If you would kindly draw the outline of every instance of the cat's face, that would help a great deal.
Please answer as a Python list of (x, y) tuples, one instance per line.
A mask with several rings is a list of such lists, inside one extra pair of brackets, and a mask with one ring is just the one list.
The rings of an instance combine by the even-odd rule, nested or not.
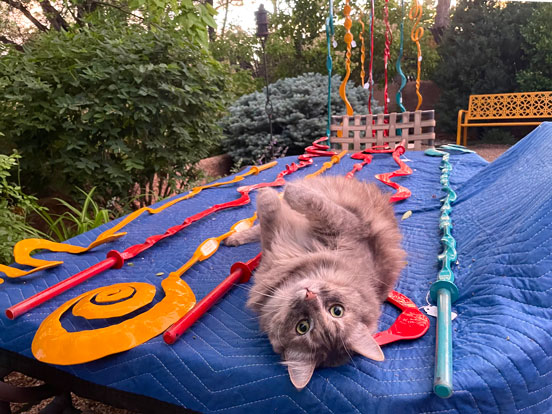
[[(270, 310), (262, 319), (274, 350), (282, 356), (294, 385), (300, 389), (307, 385), (316, 366), (336, 366), (346, 363), (355, 352), (376, 360), (383, 360), (383, 355), (379, 347), (372, 338), (380, 314), (379, 303), (370, 304), (365, 302), (355, 288), (345, 283), (333, 282), (331, 278), (306, 277), (294, 282), (280, 287), (265, 305)], [(335, 277), (339, 282), (343, 278)]]

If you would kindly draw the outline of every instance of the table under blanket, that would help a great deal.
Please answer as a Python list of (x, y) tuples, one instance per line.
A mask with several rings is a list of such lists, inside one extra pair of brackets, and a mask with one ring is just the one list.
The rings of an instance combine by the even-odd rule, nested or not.
[[(18, 364), (50, 381), (61, 380), (84, 389), (101, 389), (109, 402), (130, 397), (142, 402), (142, 411), (163, 413), (182, 408), (208, 413), (268, 412), (293, 413), (552, 413), (552, 192), (551, 183), (552, 123), (544, 123), (490, 165), (476, 154), (452, 155), (451, 185), (459, 195), (451, 214), (459, 257), (454, 269), (460, 294), (452, 309), (459, 315), (453, 322), (454, 395), (445, 401), (432, 393), (435, 340), (435, 318), (427, 334), (423, 338), (384, 346), (385, 362), (374, 362), (356, 355), (346, 366), (318, 369), (304, 391), (295, 390), (266, 336), (260, 332), (255, 316), (245, 305), (250, 283), (235, 287), (171, 347), (159, 336), (134, 349), (85, 364), (69, 366), (49, 366), (34, 359), (30, 349), (33, 336), (43, 319), (66, 301), (92, 289), (120, 282), (142, 281), (157, 286), (156, 302), (162, 297), (161, 279), (184, 264), (203, 240), (226, 232), (235, 221), (251, 216), (255, 208), (255, 192), (250, 205), (213, 214), (152, 247), (118, 270), (112, 269), (72, 289), (11, 322), (3, 314), (4, 309), (103, 259), (111, 248), (120, 251), (174, 225), (212, 205), (238, 198), (237, 186), (273, 180), (286, 164), (298, 160), (294, 156), (280, 159), (277, 166), (236, 184), (207, 190), (156, 215), (144, 215), (126, 227), (127, 236), (80, 255), (42, 253), (37, 256), (65, 261), (62, 266), (17, 279), (7, 279), (0, 287), (0, 365)], [(426, 295), (439, 270), (440, 232), (438, 227), (441, 192), (439, 165), (442, 159), (426, 156), (421, 152), (407, 152), (403, 157), (414, 171), (411, 176), (393, 179), (412, 191), (411, 198), (393, 205), (404, 237), (403, 244), (409, 260), (395, 289), (422, 306), (426, 304)], [(259, 243), (230, 248), (223, 245), (210, 259), (196, 264), (183, 277), (200, 299), (227, 276), (233, 262), (249, 260), (259, 252)], [(360, 180), (375, 181), (374, 174), (392, 171), (397, 168), (390, 155), (375, 155), (372, 163), (355, 175)], [(111, 323), (66, 316), (62, 321), (67, 330), (93, 329)], [(116, 221), (71, 239), (72, 244), (86, 245)], [(347, 156), (324, 174), (345, 175), (356, 161)], [(387, 328), (399, 313), (391, 304), (385, 304), (379, 328)], [(317, 170), (327, 159), (318, 158), (313, 164), (287, 177), (289, 182)], [(410, 218), (400, 220), (406, 211), (412, 211)]]

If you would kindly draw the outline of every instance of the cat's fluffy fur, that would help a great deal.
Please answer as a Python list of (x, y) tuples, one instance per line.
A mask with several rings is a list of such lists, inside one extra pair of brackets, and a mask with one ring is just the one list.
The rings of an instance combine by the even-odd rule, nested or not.
[(387, 197), (375, 185), (341, 177), (322, 177), (305, 180), (298, 180), (287, 185), (282, 200), (274, 189), (266, 188), (259, 191), (257, 201), (259, 225), (231, 236), (225, 244), (237, 245), (261, 239), (263, 255), (261, 263), (255, 274), (247, 305), (259, 314), (260, 328), (267, 333), (274, 350), (282, 356), (294, 385), (299, 389), (306, 386), (317, 366), (334, 366), (346, 363), (354, 351), (374, 360), (383, 360), (383, 353), (371, 336), (376, 329), (382, 303), (393, 288), (404, 265), (405, 254), (400, 245), (401, 237), (393, 211)]

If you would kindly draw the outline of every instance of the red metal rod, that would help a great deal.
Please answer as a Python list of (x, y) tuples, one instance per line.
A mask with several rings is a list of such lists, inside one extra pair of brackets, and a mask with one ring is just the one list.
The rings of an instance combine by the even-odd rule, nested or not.
[(106, 270), (116, 266), (119, 261), (116, 257), (108, 257), (102, 261), (50, 287), (7, 309), (5, 313), (8, 318), (12, 320), (38, 306), (48, 300), (83, 282), (88, 279)]
[(223, 296), (237, 283), (246, 283), (250, 279), (252, 271), (258, 266), (262, 255), (260, 252), (257, 256), (245, 263), (239, 262), (233, 264), (231, 268), (231, 274), (225, 279), (210, 292), (186, 314), (168, 329), (163, 336), (164, 341), (168, 344), (172, 344), (190, 327), (203, 315)]

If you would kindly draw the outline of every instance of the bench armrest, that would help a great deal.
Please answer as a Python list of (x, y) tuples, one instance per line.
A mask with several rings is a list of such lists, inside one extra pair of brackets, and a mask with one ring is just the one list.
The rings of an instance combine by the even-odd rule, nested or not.
[(468, 113), (468, 110), (464, 110), (462, 109), (458, 112), (457, 131), (457, 145), (461, 145), (461, 136), (462, 128), (461, 124), (463, 123), (463, 115)]

